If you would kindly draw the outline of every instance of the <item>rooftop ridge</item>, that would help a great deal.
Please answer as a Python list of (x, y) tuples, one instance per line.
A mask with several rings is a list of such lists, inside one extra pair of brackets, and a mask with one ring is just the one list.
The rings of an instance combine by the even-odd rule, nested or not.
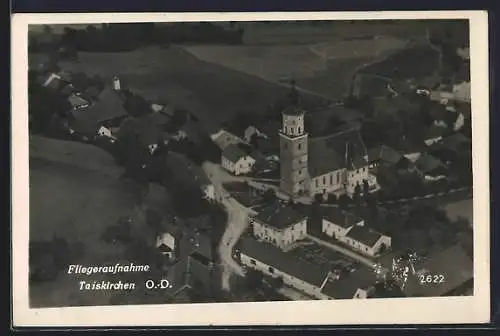
[(329, 139), (351, 132), (356, 131), (360, 132), (360, 126), (357, 126), (357, 125), (348, 129), (331, 134), (323, 136), (315, 137), (310, 138), (309, 141), (317, 141)]

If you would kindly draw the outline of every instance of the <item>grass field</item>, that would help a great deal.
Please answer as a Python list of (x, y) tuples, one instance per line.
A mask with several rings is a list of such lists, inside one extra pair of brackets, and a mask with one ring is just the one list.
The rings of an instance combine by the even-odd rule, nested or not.
[[(189, 109), (211, 129), (220, 123), (229, 119), (238, 112), (249, 113), (265, 113), (269, 105), (274, 104), (288, 95), (289, 89), (238, 71), (231, 70), (225, 67), (199, 60), (181, 48), (175, 46), (167, 49), (152, 47), (130, 52), (116, 53), (79, 53), (79, 62), (61, 62), (61, 68), (76, 71), (82, 71), (90, 75), (98, 74), (110, 82), (113, 75), (118, 74), (133, 91), (139, 91), (147, 98), (156, 98), (161, 97), (168, 100), (178, 107)], [(303, 98), (305, 105), (315, 105), (321, 103), (320, 99), (304, 94)]]
[[(100, 240), (101, 235), (107, 227), (115, 224), (120, 216), (128, 216), (134, 208), (134, 200), (129, 186), (119, 179), (122, 169), (115, 164), (112, 157), (102, 150), (91, 145), (32, 136), (30, 140), (30, 203), (30, 222), (29, 237), (30, 241), (39, 241), (50, 240), (56, 235), (66, 240), (71, 246), (77, 242), (82, 243), (84, 252), (81, 260), (75, 260), (71, 262), (87, 265), (100, 265), (122, 261), (123, 250), (120, 246), (108, 244)], [(78, 287), (79, 278), (61, 272), (55, 281), (30, 285), (30, 304), (35, 307), (79, 305), (92, 304), (106, 304), (108, 299), (106, 293), (79, 292)], [(100, 280), (100, 277), (93, 277), (89, 280)]]
[[(30, 159), (30, 241), (50, 240), (55, 235), (63, 238), (70, 243), (77, 241), (83, 243), (85, 253), (82, 260), (77, 260), (73, 262), (90, 265), (99, 265), (118, 262), (122, 253), (121, 248), (100, 241), (101, 234), (107, 227), (115, 224), (120, 216), (128, 215), (133, 207), (133, 200), (129, 193), (128, 188), (119, 181), (99, 172), (93, 171), (42, 159)], [(62, 271), (56, 281), (34, 285), (30, 287), (30, 303), (34, 306), (53, 306), (85, 304), (86, 301), (96, 304), (106, 303), (106, 296), (102, 293), (79, 293), (77, 277), (65, 275)], [(100, 280), (93, 276), (91, 280)]]
[(276, 83), (282, 83), (294, 78), (300, 87), (334, 99), (339, 99), (343, 97), (346, 89), (356, 69), (365, 64), (370, 63), (405, 47), (406, 40), (391, 37), (381, 36), (375, 39), (361, 40), (347, 40), (341, 39), (331, 42), (324, 42), (317, 44), (296, 44), (230, 46), (189, 46), (183, 47), (198, 59), (239, 71)]

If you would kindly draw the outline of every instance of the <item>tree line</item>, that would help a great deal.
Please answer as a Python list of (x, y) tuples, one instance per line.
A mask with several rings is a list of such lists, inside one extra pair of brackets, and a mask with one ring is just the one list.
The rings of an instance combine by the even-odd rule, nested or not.
[(136, 49), (140, 47), (151, 45), (167, 45), (175, 43), (201, 43), (242, 44), (243, 40), (244, 28), (230, 30), (220, 26), (207, 22), (201, 22), (197, 23), (176, 23), (161, 25), (153, 23), (136, 23), (102, 24), (100, 28), (90, 24), (86, 29), (79, 30), (68, 28), (65, 29), (61, 39), (62, 46), (82, 51), (103, 52), (113, 52), (128, 51)]

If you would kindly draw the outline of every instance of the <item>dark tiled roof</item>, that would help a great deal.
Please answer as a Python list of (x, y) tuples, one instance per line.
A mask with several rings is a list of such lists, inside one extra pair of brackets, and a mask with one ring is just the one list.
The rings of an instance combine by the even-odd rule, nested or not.
[(402, 158), (402, 154), (392, 148), (389, 147), (384, 145), (380, 145), (380, 146), (373, 148), (368, 151), (368, 159), (370, 162), (377, 161), (381, 161), (386, 163), (395, 164)]
[(240, 159), (248, 155), (238, 146), (236, 145), (229, 145), (224, 149), (222, 153), (223, 157), (227, 159), (232, 162), (236, 162)]
[(426, 131), (425, 134), (425, 138), (427, 139), (431, 139), (439, 137), (443, 135), (445, 130), (443, 127), (440, 127), (435, 125), (431, 125)]
[(436, 169), (440, 168), (444, 168), (444, 166), (442, 162), (433, 156), (427, 153), (420, 156), (420, 157), (415, 164), (416, 164), (417, 169), (421, 172), (425, 174), (433, 171)]
[(244, 237), (239, 242), (237, 247), (243, 254), (260, 261), (283, 272), (293, 276), (315, 286), (320, 287), (328, 274), (328, 270), (316, 264), (306, 261), (295, 256), (293, 254), (284, 252), (278, 248), (270, 244), (258, 241), (251, 237)]
[(382, 234), (376, 231), (371, 229), (364, 226), (355, 226), (347, 233), (347, 237), (351, 238), (365, 245), (370, 247), (374, 246), (377, 241), (381, 238)]
[(410, 277), (408, 282), (404, 289), (406, 295), (412, 297), (424, 296), (426, 297), (446, 295), (449, 292), (465, 283), (473, 278), (473, 262), (461, 245), (457, 244), (429, 257), (426, 261), (415, 267), (417, 273), (422, 270), (422, 274), (440, 274), (444, 276), (444, 281), (438, 284), (422, 285), (418, 275)]
[(103, 90), (99, 96), (99, 101), (97, 101), (89, 107), (75, 111), (74, 114), (75, 118), (77, 119), (81, 118), (86, 119), (91, 122), (98, 123), (117, 118), (127, 116), (127, 112), (125, 110), (123, 106), (123, 102), (120, 98), (115, 91), (108, 87)]
[(352, 299), (358, 289), (367, 289), (376, 283), (376, 277), (373, 271), (366, 267), (360, 266), (360, 268), (352, 273), (346, 273), (342, 274), (340, 279), (329, 279), (323, 288), (322, 293), (336, 299)]
[(337, 208), (331, 207), (327, 207), (329, 208), (324, 208), (323, 213), (323, 217), (327, 220), (333, 223), (338, 226), (340, 226), (344, 228), (348, 228), (355, 225), (364, 220), (352, 213)]
[(274, 227), (278, 229), (283, 229), (302, 220), (306, 218), (306, 216), (296, 211), (289, 206), (283, 206), (279, 204), (273, 204), (261, 210), (255, 218), (258, 221), (269, 225)]
[(358, 128), (352, 129), (324, 137), (309, 139), (309, 172), (312, 177), (317, 176), (343, 168), (350, 169), (364, 167), (367, 163), (365, 159), (367, 151)]

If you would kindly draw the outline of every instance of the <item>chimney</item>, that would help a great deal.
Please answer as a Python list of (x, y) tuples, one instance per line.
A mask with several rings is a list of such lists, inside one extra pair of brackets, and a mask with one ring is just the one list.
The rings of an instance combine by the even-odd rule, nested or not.
[(119, 77), (116, 74), (113, 78), (113, 89), (116, 91), (120, 91), (121, 89), (121, 85)]

